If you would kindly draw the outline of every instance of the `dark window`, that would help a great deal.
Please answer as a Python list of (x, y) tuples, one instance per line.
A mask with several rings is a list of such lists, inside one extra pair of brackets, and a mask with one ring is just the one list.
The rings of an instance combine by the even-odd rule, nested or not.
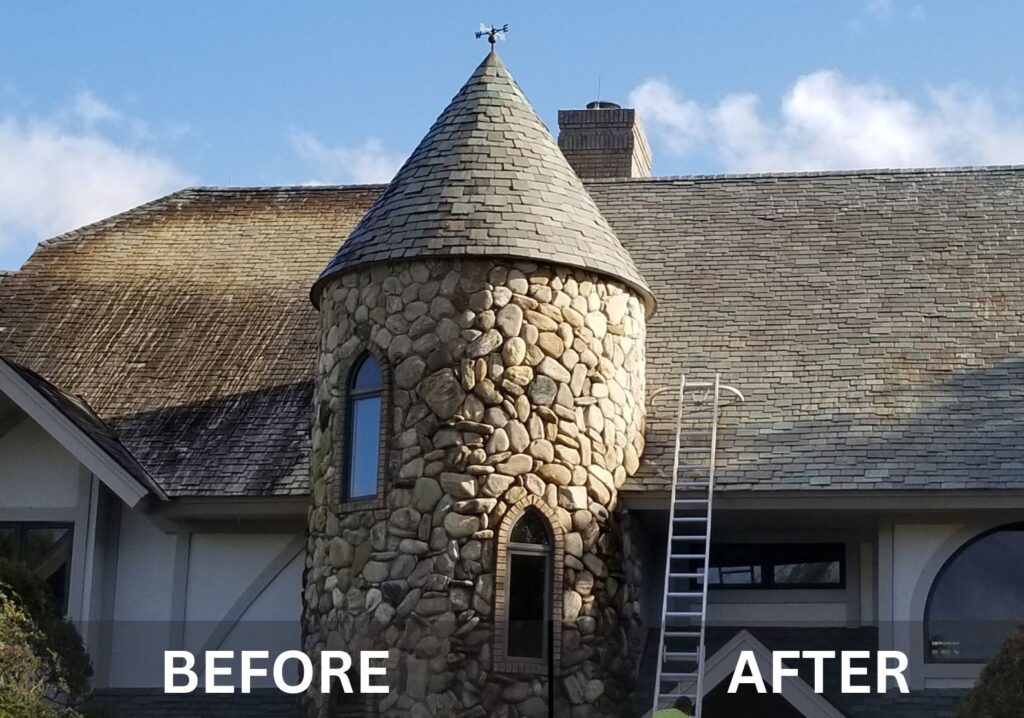
[(0, 558), (24, 564), (46, 583), (58, 607), (63, 611), (67, 610), (72, 540), (72, 528), (70, 524), (41, 523), (0, 523)]
[(709, 565), (709, 586), (719, 589), (740, 588), (753, 589), (843, 588), (845, 584), (845, 546), (840, 543), (820, 544), (712, 544)]
[(375, 498), (377, 493), (381, 447), (381, 438), (383, 403), (383, 379), (380, 365), (374, 357), (366, 355), (355, 365), (350, 382), (348, 414), (349, 435), (346, 479), (344, 487), (344, 501)]
[(551, 543), (550, 534), (543, 518), (535, 510), (528, 510), (519, 520), (512, 530), (508, 550), (507, 607), (507, 656), (512, 658), (546, 661), (549, 624), (551, 617)]
[(1024, 621), (1024, 570), (1024, 523), (998, 529), (974, 539), (959, 550), (940, 571), (932, 587), (925, 611), (925, 647), (927, 660), (931, 662), (985, 662), (991, 658), (1012, 631)]

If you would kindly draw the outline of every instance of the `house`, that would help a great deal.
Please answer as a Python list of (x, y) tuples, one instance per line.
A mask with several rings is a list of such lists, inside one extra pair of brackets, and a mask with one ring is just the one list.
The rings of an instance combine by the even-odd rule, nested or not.
[[(637, 113), (604, 103), (560, 113), (557, 146), (494, 53), (485, 58), (389, 186), (187, 189), (43, 243), (20, 270), (0, 277), (0, 550), (43, 574), (89, 643), (100, 701), (120, 715), (295, 715), (292, 698), (266, 688), (252, 695), (167, 696), (161, 691), (164, 650), (346, 650), (387, 649), (391, 693), (378, 702), (310, 693), (303, 715), (541, 715), (601, 716), (649, 708), (662, 618), (675, 418), (671, 396), (681, 377), (720, 374), (746, 396), (721, 416), (709, 585), (706, 710), (763, 716), (946, 716), (1024, 611), (1024, 449), (1022, 445), (1024, 169), (1011, 167), (665, 178), (650, 177), (651, 156)], [(907, 653), (910, 694), (849, 694), (829, 672), (817, 694), (808, 673), (764, 699), (724, 696), (724, 683), (741, 650), (768, 662), (771, 650), (895, 650)]]

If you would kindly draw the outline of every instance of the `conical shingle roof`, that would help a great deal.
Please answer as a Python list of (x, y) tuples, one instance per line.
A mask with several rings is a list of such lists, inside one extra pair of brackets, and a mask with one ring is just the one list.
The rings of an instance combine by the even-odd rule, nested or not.
[(376, 202), (352, 232), (312, 288), (314, 304), (326, 279), (353, 268), (384, 261), (446, 257), (518, 258), (583, 268), (619, 279), (639, 291), (651, 313), (655, 304), (646, 282), (496, 53), (490, 52), (446, 108)]

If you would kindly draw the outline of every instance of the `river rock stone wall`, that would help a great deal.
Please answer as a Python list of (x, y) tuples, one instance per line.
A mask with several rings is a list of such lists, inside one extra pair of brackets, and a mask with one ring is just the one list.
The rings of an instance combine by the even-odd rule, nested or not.
[[(506, 516), (528, 504), (538, 506), (557, 529), (556, 574), (556, 714), (581, 718), (615, 714), (625, 702), (636, 653), (638, 617), (637, 575), (629, 575), (623, 552), (631, 550), (625, 517), (617, 508), (618, 487), (637, 469), (643, 448), (645, 324), (643, 302), (623, 284), (582, 270), (543, 267), (526, 262), (434, 261), (387, 264), (345, 274), (324, 288), (320, 305), (321, 337), (311, 456), (312, 498), (304, 602), (305, 648), (315, 659), (321, 650), (389, 650), (388, 681), (392, 690), (377, 706), (385, 716), (547, 716), (547, 671), (533, 674), (512, 670), (502, 655), (496, 536)], [(368, 350), (387, 366), (388, 397), (383, 489), (376, 502), (339, 504), (347, 383), (351, 367)], [(309, 694), (307, 716), (326, 718), (331, 711), (320, 693)]]

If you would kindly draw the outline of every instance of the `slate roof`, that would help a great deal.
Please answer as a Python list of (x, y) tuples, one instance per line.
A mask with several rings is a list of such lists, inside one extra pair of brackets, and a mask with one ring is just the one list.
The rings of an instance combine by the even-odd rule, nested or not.
[(145, 488), (161, 499), (167, 498), (162, 489), (121, 442), (115, 433), (82, 398), (69, 394), (29, 369), (17, 363), (0, 356), (0, 361), (9, 367), (67, 418), (96, 445), (109, 456)]
[[(714, 369), (743, 390), (748, 402), (727, 412), (720, 443), (719, 484), (723, 489), (1024, 489), (1024, 292), (1024, 168), (993, 168), (690, 178), (593, 182), (587, 187), (659, 298), (659, 313), (648, 324), (647, 371), (649, 388), (677, 385), (680, 368), (707, 378)], [(671, 464), (670, 399), (661, 404), (649, 425), (647, 460), (637, 482), (645, 487), (664, 486)]]
[[(723, 425), (719, 479), (724, 490), (829, 489), (1024, 489), (1024, 321), (1024, 210), (1024, 167), (592, 181), (589, 192), (659, 299), (659, 313), (648, 323), (648, 390), (675, 385), (680, 366), (692, 373), (716, 368), (746, 393), (748, 403), (729, 412)], [(317, 319), (306, 290), (383, 188), (355, 187), (186, 190), (43, 244), (19, 272), (0, 281), (0, 351), (88, 402), (171, 496), (305, 493), (307, 441)], [(665, 402), (651, 418), (645, 462), (630, 490), (661, 489), (670, 463), (671, 432), (666, 432)]]
[(580, 267), (621, 279), (641, 292), (651, 313), (655, 306), (645, 281), (497, 54), (491, 51), (435, 122), (383, 193), (343, 244), (312, 290), (313, 303), (318, 303), (319, 289), (328, 278), (346, 270), (373, 263), (424, 257), (451, 256), (515, 257)]

